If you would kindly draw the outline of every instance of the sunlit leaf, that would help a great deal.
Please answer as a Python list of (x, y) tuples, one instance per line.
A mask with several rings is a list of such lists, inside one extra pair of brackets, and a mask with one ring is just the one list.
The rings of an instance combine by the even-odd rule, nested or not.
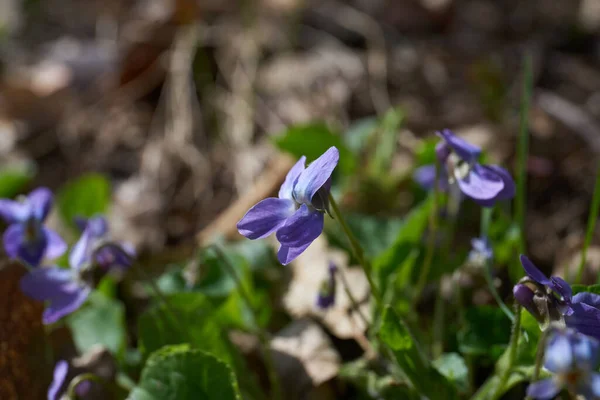
[(202, 351), (192, 348), (188, 345), (179, 345), (177, 346), (166, 346), (155, 352), (150, 356), (143, 370), (139, 384), (131, 393), (127, 399), (132, 400), (195, 400), (199, 399), (206, 400), (241, 400), (236, 378), (228, 365), (211, 355)]

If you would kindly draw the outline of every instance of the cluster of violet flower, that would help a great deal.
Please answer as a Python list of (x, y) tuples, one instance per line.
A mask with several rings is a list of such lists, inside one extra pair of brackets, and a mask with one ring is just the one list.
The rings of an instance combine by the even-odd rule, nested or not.
[(76, 219), (76, 224), (82, 230), (82, 234), (69, 253), (69, 268), (64, 268), (54, 265), (42, 265), (45, 260), (51, 261), (63, 255), (67, 250), (68, 246), (58, 233), (48, 228), (44, 224), (52, 206), (53, 198), (51, 191), (46, 188), (39, 188), (16, 200), (0, 199), (0, 216), (8, 225), (3, 236), (3, 243), (6, 254), (11, 258), (20, 260), (28, 267), (29, 272), (21, 278), (20, 285), (22, 291), (33, 299), (46, 302), (46, 306), (42, 318), (44, 324), (51, 324), (81, 307), (95, 286), (98, 280), (112, 268), (127, 268), (132, 264), (133, 251), (129, 246), (110, 240), (107, 222), (102, 216), (85, 219)]
[[(513, 289), (515, 300), (536, 318), (542, 330), (548, 329), (548, 339), (545, 349), (545, 368), (554, 374), (552, 378), (532, 383), (528, 389), (528, 396), (538, 399), (552, 398), (565, 387), (569, 392), (592, 398), (600, 398), (600, 375), (594, 371), (600, 361), (600, 295), (585, 292), (572, 295), (572, 290), (568, 283), (558, 277), (547, 278), (526, 256), (521, 255), (521, 262), (527, 275)], [(302, 157), (290, 170), (279, 192), (278, 198), (268, 198), (254, 205), (237, 224), (238, 232), (251, 240), (264, 238), (275, 232), (280, 245), (277, 258), (285, 266), (301, 254), (323, 232), (324, 214), (328, 211), (331, 176), (339, 160), (339, 151), (332, 147), (305, 168), (306, 158)], [(515, 184), (508, 171), (497, 165), (481, 165), (478, 160), (481, 154), (481, 149), (456, 136), (452, 131), (446, 129), (436, 134), (442, 139), (436, 146), (436, 157), (439, 167), (429, 165), (416, 169), (414, 178), (423, 188), (430, 189), (437, 185), (438, 189), (449, 192), (451, 196), (468, 197), (483, 207), (492, 207), (499, 201), (512, 199), (515, 194)], [(325, 309), (333, 306), (335, 298), (335, 265), (330, 265), (328, 279), (324, 280), (316, 301), (318, 307)], [(481, 264), (493, 257), (492, 247), (486, 237), (472, 239), (472, 249), (468, 260)]]

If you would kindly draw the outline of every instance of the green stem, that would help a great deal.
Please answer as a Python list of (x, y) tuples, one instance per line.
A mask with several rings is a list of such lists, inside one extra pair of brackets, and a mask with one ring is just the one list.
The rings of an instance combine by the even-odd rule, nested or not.
[(586, 235), (583, 248), (581, 254), (581, 260), (579, 266), (575, 283), (580, 283), (582, 279), (584, 269), (586, 262), (587, 251), (593, 237), (600, 207), (600, 163), (597, 172), (591, 208), (588, 218)]
[(520, 333), (521, 307), (516, 304), (515, 320), (514, 318), (509, 345), (509, 350), (507, 363), (504, 370), (502, 372), (499, 383), (491, 398), (493, 400), (497, 400), (504, 393), (504, 389), (509, 379), (516, 358)]
[[(492, 274), (492, 260), (486, 258), (484, 269), (484, 274), (490, 291), (495, 300), (501, 309), (510, 320), (514, 323), (515, 316), (508, 307), (503, 301), (499, 295), (493, 283)], [(488, 238), (489, 227), (491, 223), (493, 208), (482, 208), (481, 219), (481, 238)]]
[(345, 274), (341, 268), (338, 271), (341, 280), (344, 287), (345, 292), (347, 295), (351, 303), (353, 308), (354, 308), (365, 325), (365, 330), (368, 331), (370, 324), (368, 320), (361, 310), (358, 302), (354, 296), (351, 292), (349, 284), (346, 278)]
[(519, 252), (524, 255), (526, 251), (525, 230), (526, 190), (528, 153), (529, 149), (529, 138), (528, 127), (530, 104), (533, 89), (532, 60), (530, 55), (526, 55), (524, 61), (524, 79), (522, 97), (520, 112), (520, 118), (519, 139), (517, 148), (518, 158), (518, 169), (516, 208), (516, 217), (520, 232)]
[(138, 273), (143, 281), (145, 281), (151, 287), (154, 294), (156, 298), (158, 298), (163, 305), (166, 312), (167, 318), (171, 320), (171, 324), (177, 329), (181, 331), (182, 337), (186, 337), (190, 345), (192, 342), (188, 332), (182, 327), (180, 321), (184, 321), (184, 319), (178, 317), (177, 313), (168, 300), (164, 295), (154, 280), (146, 273), (142, 267), (139, 264), (133, 267)]
[(210, 247), (214, 249), (223, 262), (223, 264), (229, 275), (234, 279), (238, 292), (250, 313), (255, 330), (258, 336), (265, 365), (272, 392), (273, 399), (279, 400), (283, 398), (280, 385), (270, 347), (269, 339), (264, 330), (260, 328), (257, 313), (250, 296), (237, 272), (235, 267), (228, 257), (218, 244), (212, 244)]
[(439, 187), (438, 177), (440, 176), (440, 168), (439, 163), (436, 162), (435, 167), (435, 176), (433, 194), (433, 202), (432, 209), (429, 216), (429, 229), (427, 249), (425, 257), (415, 289), (413, 300), (413, 308), (419, 300), (426, 283), (431, 267), (435, 250), (435, 246), (438, 218), (438, 205), (440, 188)]
[(335, 200), (331, 194), (329, 194), (329, 202), (335, 217), (339, 223), (350, 242), (354, 254), (362, 267), (370, 286), (371, 292), (380, 310), (383, 306), (383, 300), (381, 294), (372, 277), (372, 268), (369, 262), (364, 255), (363, 249), (362, 248), (342, 216), (341, 212)]

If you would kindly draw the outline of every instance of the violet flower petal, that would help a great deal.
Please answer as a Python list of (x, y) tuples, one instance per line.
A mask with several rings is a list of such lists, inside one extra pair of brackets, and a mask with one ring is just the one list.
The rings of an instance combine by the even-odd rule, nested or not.
[(503, 180), (504, 186), (500, 193), (496, 196), (496, 200), (507, 200), (511, 199), (515, 196), (516, 192), (516, 186), (514, 181), (509, 172), (505, 169), (497, 165), (486, 165), (486, 167), (492, 170)]
[(306, 156), (302, 156), (290, 170), (287, 175), (284, 182), (280, 188), (278, 196), (279, 198), (293, 200), (293, 189), (300, 175), (305, 169)]
[(67, 361), (62, 360), (57, 362), (54, 369), (53, 378), (51, 384), (48, 389), (47, 396), (48, 400), (58, 400), (59, 391), (63, 385), (68, 372), (68, 365)]
[(311, 204), (312, 199), (315, 194), (329, 179), (339, 160), (339, 153), (338, 149), (334, 147), (330, 147), (327, 151), (309, 165), (299, 176), (293, 190), (293, 196), (297, 203)]
[(579, 293), (578, 293), (572, 297), (572, 303), (584, 303), (594, 307), (600, 309), (600, 295), (596, 294), (597, 293), (585, 292), (581, 292)]
[(547, 286), (553, 285), (553, 283), (524, 255), (520, 255), (520, 261), (527, 275), (536, 282), (542, 285)]
[(107, 219), (101, 216), (98, 216), (87, 219), (84, 230), (88, 230), (93, 238), (99, 238), (105, 236), (108, 232), (108, 224)]
[(40, 267), (32, 270), (21, 278), (20, 283), (21, 290), (30, 297), (36, 300), (44, 301), (61, 295), (62, 291), (61, 287), (66, 284), (70, 283), (73, 279), (73, 272), (70, 270), (57, 267)]
[[(600, 340), (600, 310), (597, 308), (585, 303), (572, 301), (571, 307), (574, 313), (565, 316), (565, 322), (567, 326), (574, 329), (583, 334)], [(573, 298), (577, 297), (577, 295)]]
[(306, 248), (312, 243), (307, 243), (303, 245), (298, 247), (291, 247), (283, 245), (280, 246), (277, 256), (279, 261), (282, 265), (286, 265), (290, 263), (302, 253), (306, 250)]
[(42, 230), (47, 239), (47, 243), (45, 253), (45, 257), (52, 260), (61, 256), (66, 252), (68, 247), (66, 243), (58, 233), (43, 226)]
[(30, 204), (31, 209), (33, 214), (38, 221), (44, 221), (48, 214), (52, 205), (52, 192), (48, 188), (42, 187), (34, 190), (28, 195), (27, 199)]
[(442, 138), (455, 153), (462, 159), (468, 162), (476, 161), (481, 153), (481, 149), (478, 147), (469, 143), (463, 139), (455, 135), (450, 129), (446, 129), (437, 132), (437, 135)]
[(497, 195), (501, 192), (504, 187), (504, 183), (500, 177), (494, 172), (478, 164), (475, 164), (467, 176), (463, 179), (457, 179), (457, 182), (462, 192), (469, 197), (475, 200), (486, 200), (495, 199)]
[(16, 258), (22, 245), (25, 232), (24, 226), (20, 224), (14, 224), (9, 226), (6, 230), (3, 235), (3, 240), (4, 248), (7, 254), (11, 258)]
[(288, 218), (284, 226), (279, 229), (276, 234), (277, 239), (282, 245), (295, 248), (298, 248), (311, 243), (322, 233), (324, 222), (324, 214), (317, 211), (311, 211), (306, 204), (303, 204), (292, 216)]
[(95, 252), (94, 260), (97, 265), (104, 269), (114, 268), (127, 269), (132, 265), (132, 258), (126, 250), (116, 243), (109, 243), (104, 245)]
[(527, 389), (527, 396), (536, 399), (551, 399), (559, 393), (562, 388), (556, 384), (552, 378), (539, 381), (530, 384)]
[(90, 254), (92, 244), (92, 238), (90, 232), (87, 230), (85, 230), (78, 241), (73, 246), (69, 255), (69, 264), (72, 269), (80, 269), (87, 260), (88, 262)]
[(79, 285), (73, 282), (69, 284), (62, 286), (62, 291), (60, 295), (49, 299), (49, 303), (43, 313), (43, 323), (46, 324), (54, 323), (64, 316), (68, 315), (78, 309), (85, 301), (91, 292), (91, 288), (87, 286)]
[(419, 167), (414, 171), (413, 175), (413, 179), (423, 188), (427, 190), (433, 189), (435, 180), (435, 165), (426, 165)]
[(600, 374), (596, 372), (593, 372), (590, 374), (588, 386), (589, 390), (592, 393), (586, 394), (583, 395), (588, 397), (585, 398), (600, 398)]
[(19, 222), (24, 222), (29, 218), (31, 211), (30, 205), (27, 203), (4, 199), (0, 199), (0, 217), (5, 220), (6, 223), (11, 224)]
[(261, 201), (251, 208), (237, 224), (237, 228), (240, 234), (250, 239), (259, 239), (267, 237), (285, 224), (288, 217), (294, 214), (295, 205), (293, 200), (276, 198), (268, 198)]
[(554, 373), (561, 373), (570, 370), (573, 363), (573, 356), (571, 343), (568, 336), (562, 333), (558, 333), (552, 336), (546, 346), (544, 367)]

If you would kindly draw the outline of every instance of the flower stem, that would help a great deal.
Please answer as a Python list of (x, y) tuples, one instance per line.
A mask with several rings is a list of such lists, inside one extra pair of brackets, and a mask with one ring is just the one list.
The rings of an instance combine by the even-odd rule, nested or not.
[(524, 255), (526, 251), (525, 228), (526, 190), (528, 153), (529, 149), (529, 138), (528, 127), (530, 103), (533, 89), (532, 62), (531, 56), (529, 54), (524, 57), (524, 78), (520, 114), (519, 138), (517, 147), (518, 161), (518, 170), (516, 201), (516, 217), (520, 232), (519, 252)]
[(435, 250), (435, 246), (438, 218), (438, 205), (440, 188), (439, 187), (440, 165), (436, 161), (435, 166), (435, 175), (433, 193), (433, 202), (432, 209), (429, 216), (429, 229), (427, 249), (425, 257), (415, 289), (413, 300), (413, 307), (415, 306), (420, 298), (430, 271)]
[(223, 262), (224, 267), (235, 282), (238, 292), (250, 313), (256, 334), (258, 335), (260, 345), (272, 393), (272, 398), (278, 400), (282, 399), (282, 394), (281, 389), (270, 347), (270, 342), (268, 337), (264, 330), (260, 328), (257, 313), (250, 296), (246, 290), (240, 277), (237, 272), (235, 267), (219, 245), (215, 243), (208, 247), (213, 248), (219, 257)]
[(372, 268), (369, 262), (364, 255), (364, 252), (354, 235), (345, 221), (335, 200), (331, 194), (329, 194), (329, 202), (333, 211), (333, 213), (350, 242), (354, 254), (362, 267), (370, 286), (371, 292), (379, 308), (382, 308), (383, 304), (383, 300), (381, 294), (372, 277)]
[(352, 293), (350, 289), (349, 283), (346, 278), (344, 271), (340, 268), (338, 271), (342, 284), (347, 295), (351, 303), (353, 308), (354, 308), (365, 325), (365, 330), (368, 330), (370, 324), (368, 320), (361, 310), (358, 302)]
[(600, 207), (600, 163), (596, 175), (595, 186), (592, 201), (590, 212), (588, 218), (586, 235), (581, 254), (581, 258), (576, 278), (574, 282), (579, 283), (581, 282), (586, 261), (587, 251), (593, 237)]
[[(503, 301), (499, 295), (494, 285), (492, 275), (492, 260), (486, 258), (484, 269), (484, 273), (490, 292), (500, 308), (511, 321), (514, 322), (515, 316), (509, 308)], [(491, 222), (492, 216), (493, 208), (482, 208), (481, 217), (481, 234), (482, 238), (488, 238), (489, 227)]]
[(516, 358), (520, 333), (521, 307), (517, 303), (515, 313), (515, 318), (513, 322), (509, 344), (509, 350), (507, 363), (504, 370), (502, 372), (499, 383), (491, 398), (492, 400), (496, 400), (500, 398), (509, 379)]

